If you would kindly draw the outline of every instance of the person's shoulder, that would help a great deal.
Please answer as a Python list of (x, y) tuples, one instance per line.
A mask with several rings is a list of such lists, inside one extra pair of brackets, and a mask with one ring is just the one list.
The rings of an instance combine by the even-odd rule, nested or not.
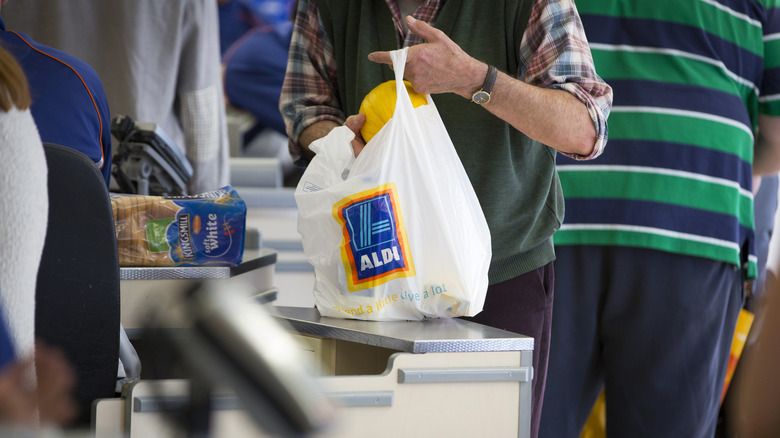
[(41, 64), (48, 68), (60, 68), (71, 70), (80, 76), (85, 80), (91, 80), (99, 78), (91, 66), (77, 57), (56, 48), (39, 43), (27, 35), (16, 32), (12, 32), (18, 36), (17, 49), (15, 52), (26, 49), (25, 55), (16, 57), (22, 65)]
[(80, 75), (92, 76), (97, 77), (97, 75), (94, 70), (89, 64), (73, 55), (55, 48), (41, 44), (37, 44), (37, 48), (45, 55), (58, 63), (70, 68)]

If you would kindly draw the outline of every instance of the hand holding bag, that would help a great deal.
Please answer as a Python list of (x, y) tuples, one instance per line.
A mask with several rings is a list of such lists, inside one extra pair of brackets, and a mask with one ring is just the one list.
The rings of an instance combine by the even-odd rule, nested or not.
[(483, 308), (488, 283), (491, 243), (488, 226), (475, 193), (431, 97), (427, 95), (428, 104), (414, 109), (402, 80), (407, 48), (391, 52), (396, 80), (397, 100), (393, 116), (355, 159), (350, 144), (355, 135), (346, 126), (339, 127), (310, 146), (316, 154), (302, 176), (295, 193), (298, 210), (298, 226), (306, 256), (315, 269), (314, 299), (322, 316), (372, 320), (414, 320), (477, 315)]

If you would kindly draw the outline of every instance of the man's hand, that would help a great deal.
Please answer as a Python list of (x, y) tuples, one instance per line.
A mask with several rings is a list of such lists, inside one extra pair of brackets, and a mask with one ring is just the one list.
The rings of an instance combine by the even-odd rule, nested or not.
[[(310, 159), (315, 155), (309, 148), (309, 145), (317, 139), (325, 137), (331, 130), (339, 125), (335, 122), (329, 120), (325, 120), (313, 124), (304, 130), (299, 138), (299, 142), (304, 148), (304, 155)], [(365, 122), (365, 114), (358, 114), (348, 117), (344, 124), (353, 131), (355, 137), (351, 143), (354, 155), (356, 158), (365, 146), (365, 142), (362, 137), (360, 130)]]
[[(538, 87), (526, 83), (499, 71), (489, 102), (483, 107), (529, 137), (560, 151), (590, 157), (596, 144), (596, 129), (586, 106), (572, 94), (564, 90)], [(441, 31), (411, 17), (406, 17), (410, 31), (425, 39), (429, 43), (412, 46), (408, 49), (404, 77), (411, 82), (415, 91), (425, 94), (431, 94), (451, 92), (470, 100), (474, 92), (480, 89), (484, 82), (488, 69), (487, 65), (471, 57)], [(389, 52), (374, 52), (367, 55), (370, 61), (392, 65)]]
[(365, 115), (361, 113), (361, 114), (354, 115), (347, 118), (345, 125), (355, 134), (355, 138), (352, 140), (351, 145), (353, 149), (354, 155), (356, 158), (365, 146), (365, 143), (362, 136), (360, 130), (364, 124), (366, 119)]
[[(435, 28), (424, 22), (407, 15), (406, 21), (410, 31), (429, 42), (408, 48), (407, 59), (404, 74), (405, 79), (411, 82), (415, 91), (422, 94), (432, 94), (452, 92), (468, 99), (482, 86), (487, 70), (487, 66), (468, 55), (462, 49), (440, 30)], [(390, 55), (387, 51), (369, 53), (368, 58), (372, 62), (382, 63), (392, 66)]]

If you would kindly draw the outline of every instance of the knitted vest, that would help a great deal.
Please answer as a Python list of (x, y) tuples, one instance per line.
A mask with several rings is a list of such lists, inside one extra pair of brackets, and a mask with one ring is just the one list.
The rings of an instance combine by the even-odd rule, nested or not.
[[(552, 236), (563, 220), (563, 200), (555, 166), (555, 150), (530, 139), (483, 108), (455, 94), (447, 93), (432, 96), (479, 199), (491, 232), (493, 255), (489, 275), (491, 284), (505, 281), (544, 265), (554, 259)], [(318, 0), (319, 13), (334, 49), (337, 61), (338, 95), (345, 115), (357, 114), (363, 97), (378, 84), (395, 78), (391, 68), (367, 60), (369, 52), (399, 49), (391, 13), (383, 0)], [(532, 2), (527, 0), (491, 1), (488, 8), (484, 2), (448, 0), (441, 7), (435, 25), (472, 56), (513, 75), (520, 76), (518, 57), (519, 47), (530, 13)], [(430, 172), (429, 178), (436, 178), (435, 172)]]

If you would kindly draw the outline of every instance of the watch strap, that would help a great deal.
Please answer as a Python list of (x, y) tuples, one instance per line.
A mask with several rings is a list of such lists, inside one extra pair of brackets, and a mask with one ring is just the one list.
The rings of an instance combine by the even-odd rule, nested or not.
[(488, 93), (491, 93), (497, 77), (497, 69), (493, 66), (489, 64), (488, 72), (483, 85), (482, 90)]
[(497, 77), (497, 70), (493, 65), (488, 65), (488, 71), (483, 84), (482, 88), (474, 93), (472, 97), (472, 102), (476, 103), (480, 105), (484, 104), (489, 102), (491, 97), (491, 93)]

